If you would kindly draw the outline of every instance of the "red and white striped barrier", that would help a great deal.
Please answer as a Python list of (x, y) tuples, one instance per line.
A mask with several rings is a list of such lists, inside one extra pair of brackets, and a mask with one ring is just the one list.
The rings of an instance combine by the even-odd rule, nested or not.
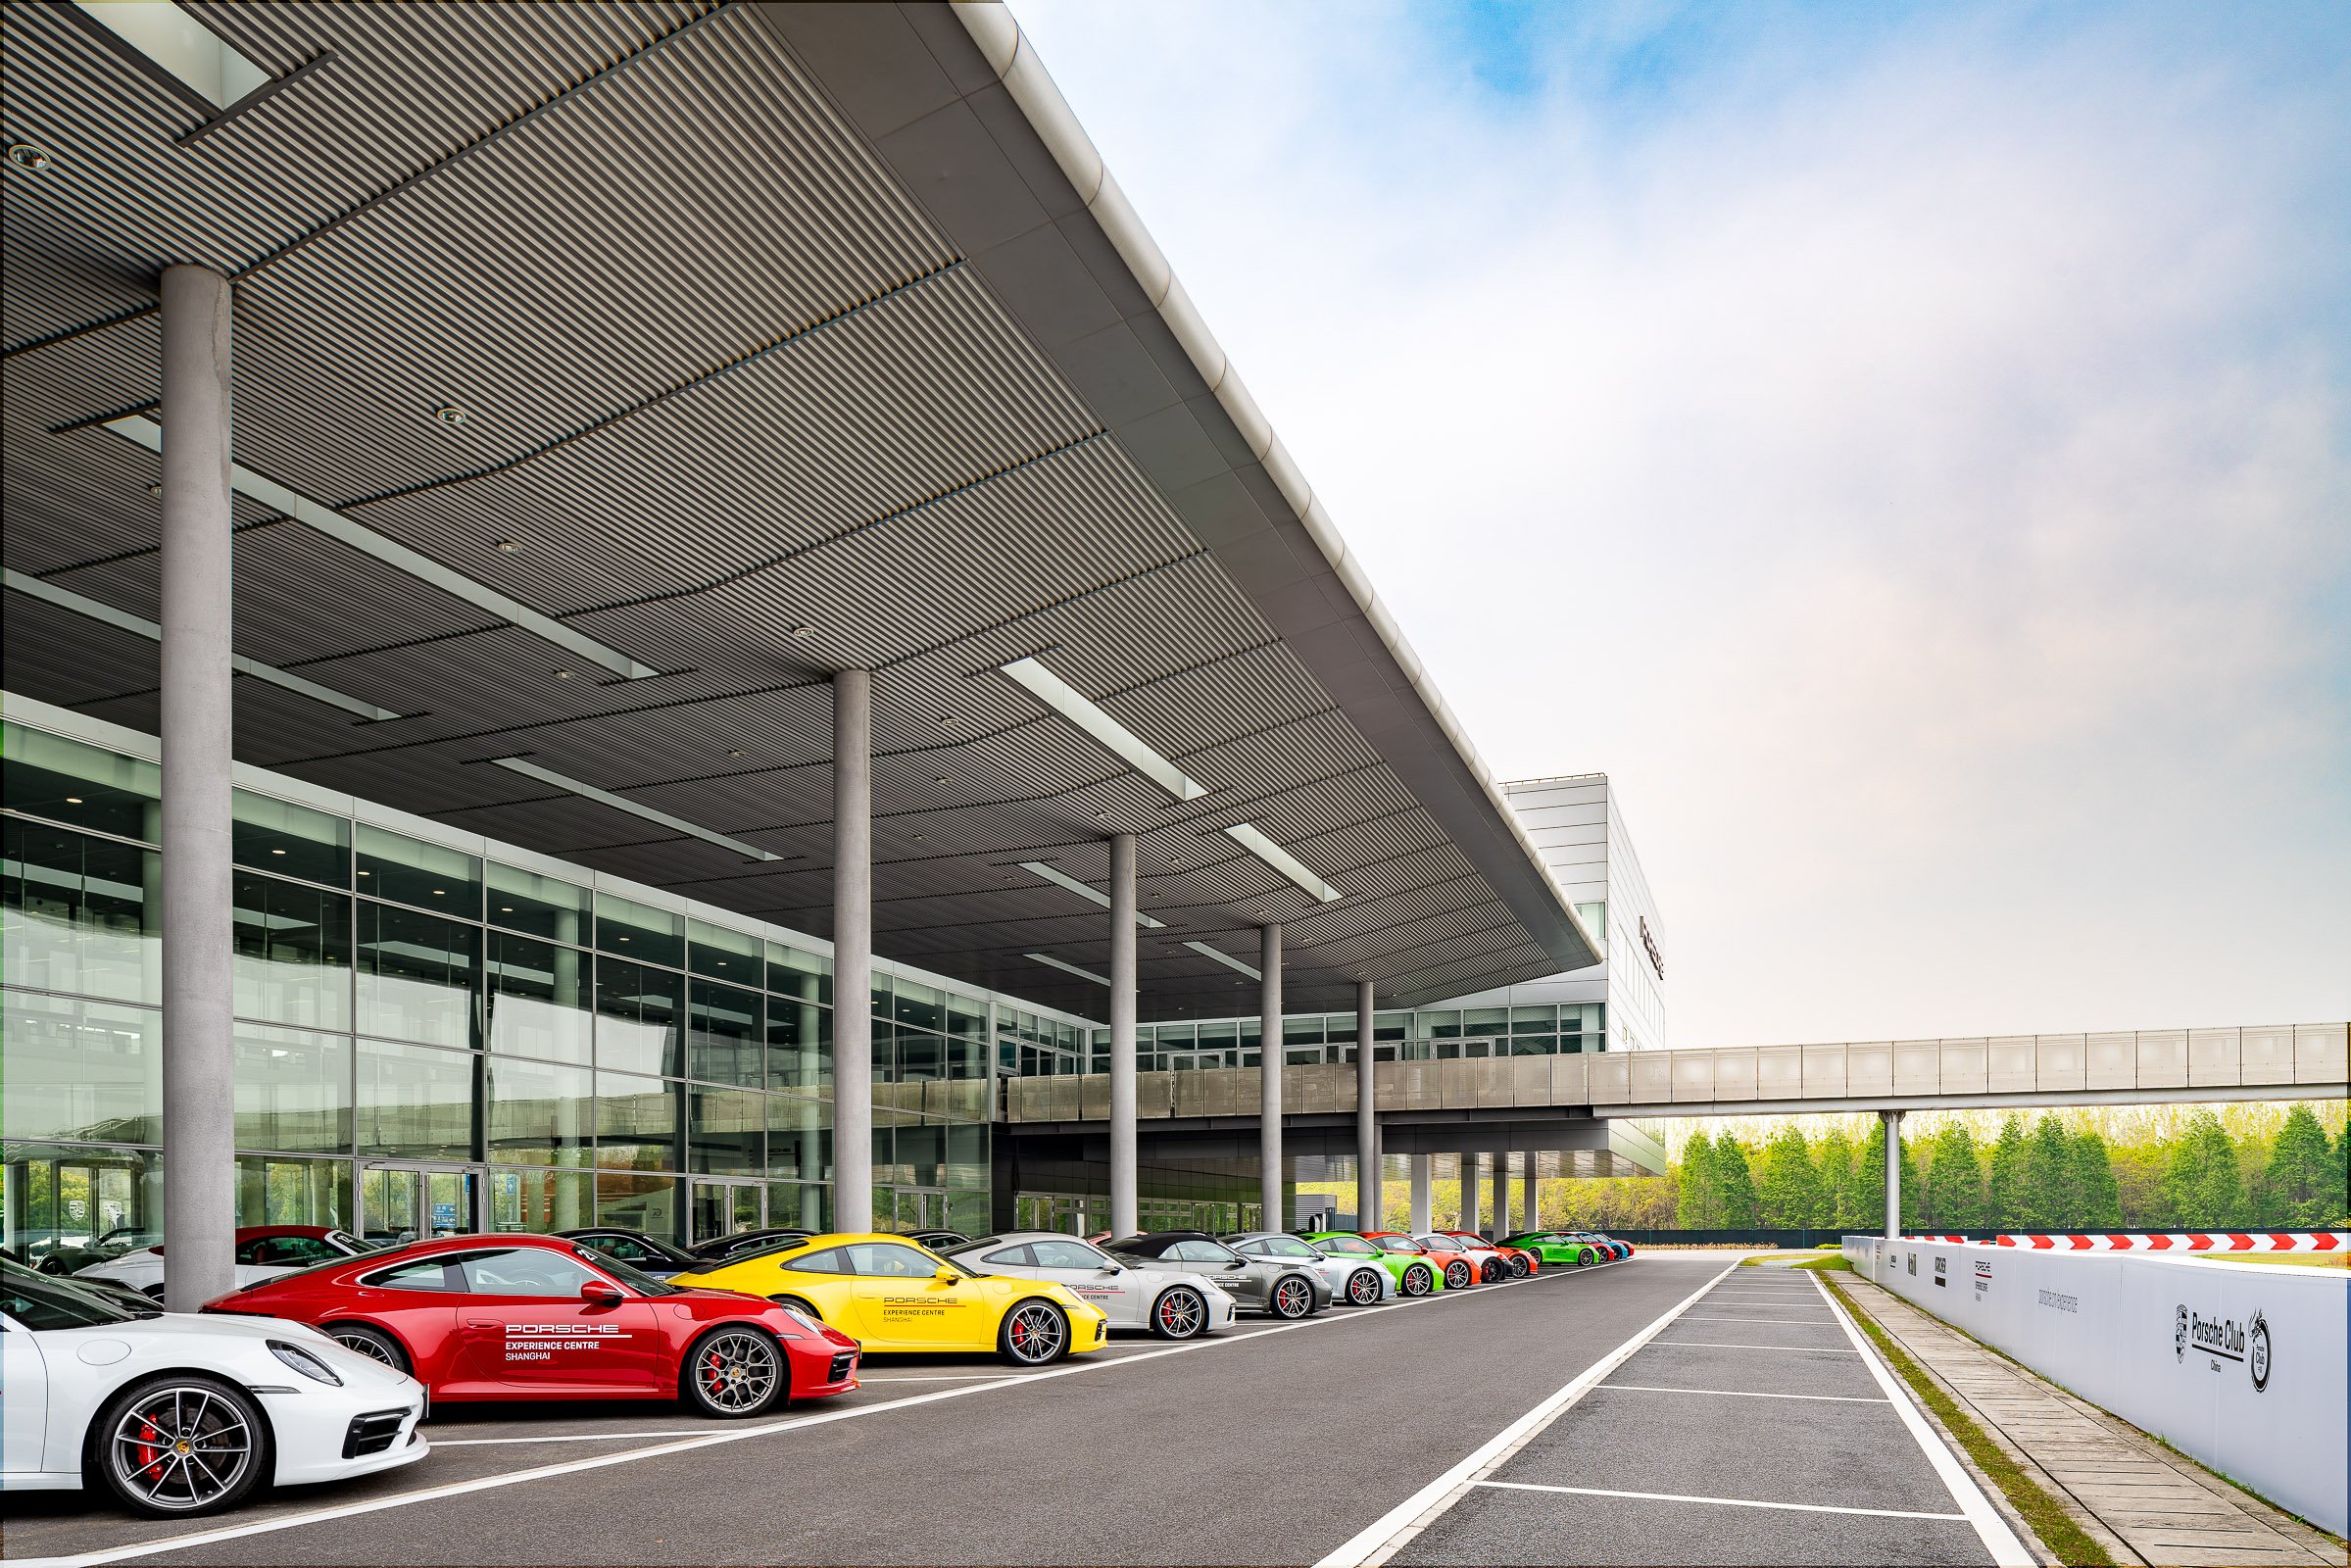
[[(2105, 1250), (2258, 1252), (2325, 1252), (2351, 1249), (2351, 1232), (2323, 1231), (2292, 1233), (2047, 1234), (2003, 1235), (1970, 1245), (1992, 1245), (2039, 1250)], [(1907, 1239), (1949, 1244), (1969, 1244), (1969, 1239), (1954, 1235), (1931, 1235)]]

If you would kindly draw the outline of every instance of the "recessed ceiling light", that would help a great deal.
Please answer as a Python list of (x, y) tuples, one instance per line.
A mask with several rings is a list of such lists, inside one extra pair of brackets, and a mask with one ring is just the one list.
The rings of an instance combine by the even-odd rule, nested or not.
[(814, 625), (803, 623), (794, 625), (790, 629), (790, 633), (793, 637), (805, 639), (812, 636), (815, 631)]
[(465, 425), (470, 417), (468, 411), (453, 404), (438, 406), (433, 412), (434, 419), (446, 426), (457, 427)]
[(558, 668), (553, 672), (556, 679), (571, 679), (574, 672), (567, 668)]
[(371, 874), (367, 869), (361, 869), (356, 874), (361, 877), (366, 877)]
[(501, 906), (501, 912), (514, 912), (513, 906)]
[(281, 848), (274, 848), (269, 852), (273, 855), (280, 856), (286, 855), (286, 851)]
[(1179, 802), (1203, 796), (1207, 791), (1100, 707), (1031, 656), (1001, 666), (1001, 671), (1100, 744), (1151, 779)]
[(935, 780), (936, 785), (942, 787), (946, 787), (950, 785), (951, 781), (947, 778), (942, 777)]
[(43, 149), (30, 143), (19, 142), (8, 147), (6, 156), (10, 164), (28, 172), (47, 172), (55, 164), (50, 154)]
[(521, 546), (519, 541), (513, 539), (500, 539), (495, 542), (495, 547), (500, 553), (513, 554), (518, 552)]
[(730, 758), (741, 758), (746, 755), (744, 751), (739, 749), (730, 749), (727, 754)]
[(150, 496), (159, 497), (163, 494), (163, 486), (159, 483), (147, 485), (147, 492)]
[(66, 797), (66, 803), (76, 805), (83, 804), (83, 799), (79, 797)]
[(625, 943), (631, 940), (627, 935), (621, 935), (616, 938), (618, 942)]
[(443, 896), (445, 890), (438, 888), (430, 890), (434, 896)]
[(1274, 869), (1321, 902), (1333, 902), (1342, 897), (1333, 887), (1252, 824), (1239, 823), (1226, 826), (1225, 833)]
[(925, 835), (921, 834), (914, 834), (911, 841), (919, 843), (925, 841)]

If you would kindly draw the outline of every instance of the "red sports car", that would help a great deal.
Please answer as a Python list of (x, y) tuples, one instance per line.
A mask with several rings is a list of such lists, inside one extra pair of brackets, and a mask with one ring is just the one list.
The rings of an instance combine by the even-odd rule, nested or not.
[(1466, 1289), (1477, 1283), (1478, 1271), (1462, 1250), (1444, 1247), (1404, 1233), (1387, 1232), (1361, 1233), (1385, 1250), (1401, 1252), (1418, 1251), (1428, 1256), (1432, 1264), (1443, 1276), (1446, 1290)]
[(857, 1387), (858, 1342), (792, 1310), (738, 1293), (668, 1286), (566, 1239), (530, 1235), (469, 1235), (427, 1240), (259, 1282), (205, 1304), (204, 1312), (282, 1318), (315, 1326), (348, 1347), (419, 1378), (435, 1401), (638, 1397), (679, 1400), (710, 1417), (746, 1417), (777, 1407), (788, 1398), (835, 1395)]
[(1489, 1250), (1498, 1254), (1505, 1273), (1491, 1275), (1493, 1279), (1509, 1278), (1524, 1278), (1538, 1271), (1540, 1260), (1533, 1252), (1494, 1241), (1489, 1241), (1472, 1233), (1441, 1232), (1440, 1235), (1458, 1240), (1473, 1248)]

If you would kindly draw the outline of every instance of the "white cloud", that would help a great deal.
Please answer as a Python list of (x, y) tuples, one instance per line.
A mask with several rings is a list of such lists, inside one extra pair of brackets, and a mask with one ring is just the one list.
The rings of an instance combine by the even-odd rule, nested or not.
[(2348, 150), (2344, 52), (2181, 32), (2181, 12), (2077, 13), (2061, 26), (1922, 13), (1866, 40), (1763, 29), (1690, 53), (1629, 90), (1586, 94), (1646, 37), (1639, 13), (1609, 13), (1616, 34), (1551, 39), (1547, 92), (1521, 102), (1481, 97), (1407, 10), (1020, 6), (1043, 56), (1491, 762), (1506, 776), (1601, 768), (1615, 774), (1676, 952), (1670, 1034), (1681, 1044), (2351, 1017), (2351, 467), (2344, 335), (2351, 228), (2334, 178)]

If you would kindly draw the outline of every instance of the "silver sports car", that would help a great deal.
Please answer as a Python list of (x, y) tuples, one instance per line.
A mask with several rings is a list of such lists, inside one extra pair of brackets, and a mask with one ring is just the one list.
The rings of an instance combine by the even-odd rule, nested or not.
[(1051, 1232), (1010, 1232), (970, 1242), (945, 1254), (973, 1272), (1051, 1281), (1062, 1284), (1104, 1312), (1112, 1328), (1147, 1329), (1161, 1338), (1183, 1341), (1232, 1324), (1237, 1303), (1219, 1283), (1200, 1273), (1117, 1259), (1076, 1237)]
[(1295, 1260), (1245, 1256), (1206, 1233), (1198, 1231), (1169, 1231), (1128, 1237), (1104, 1244), (1111, 1253), (1144, 1266), (1197, 1270), (1215, 1281), (1245, 1308), (1287, 1319), (1301, 1319), (1332, 1303), (1332, 1291), (1321, 1275)]
[(1358, 1258), (1351, 1259), (1333, 1254), (1298, 1237), (1279, 1233), (1253, 1232), (1225, 1235), (1219, 1239), (1244, 1256), (1290, 1262), (1318, 1274), (1331, 1289), (1334, 1300), (1356, 1305), (1371, 1305), (1395, 1298), (1397, 1293), (1395, 1277), (1377, 1264)]

